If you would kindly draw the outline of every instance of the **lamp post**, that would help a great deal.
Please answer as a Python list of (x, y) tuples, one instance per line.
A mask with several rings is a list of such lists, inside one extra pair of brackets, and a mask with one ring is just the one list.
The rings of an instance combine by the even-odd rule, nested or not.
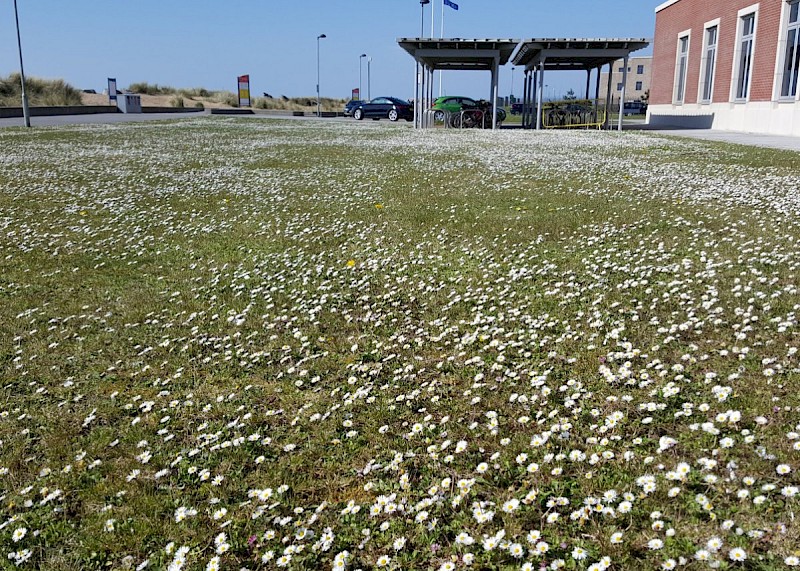
[(511, 89), (510, 93), (513, 104), (514, 96), (514, 75), (515, 67), (512, 67), (511, 85)]
[(26, 93), (26, 86), (23, 63), (20, 32), (19, 27), (19, 21), (17, 7), (17, 0), (14, 0), (14, 8), (16, 25), (16, 29), (18, 40), (18, 45), (20, 64), (21, 94), (23, 111), (24, 123), (26, 127), (30, 127), (30, 115), (27, 96)]
[(366, 53), (362, 53), (359, 57), (359, 98), (363, 100), (362, 79), (362, 58), (368, 57)]
[(320, 97), (320, 44), (319, 40), (328, 37), (324, 34), (320, 34), (317, 38), (317, 82), (316, 86), (317, 102), (317, 116), (320, 117), (321, 116)]
[(368, 78), (368, 100), (371, 100), (371, 75), (370, 70), (372, 58), (368, 56), (367, 60), (368, 68), (368, 74), (367, 72)]

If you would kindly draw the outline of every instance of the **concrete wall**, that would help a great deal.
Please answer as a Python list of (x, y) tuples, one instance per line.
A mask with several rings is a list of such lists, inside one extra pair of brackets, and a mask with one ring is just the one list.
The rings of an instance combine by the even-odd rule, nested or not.
[[(120, 112), (116, 106), (111, 105), (107, 106), (65, 106), (43, 107), (30, 107), (30, 115), (34, 117), (41, 116), (78, 115), (92, 114), (113, 113)], [(189, 107), (185, 108), (167, 107), (142, 107), (142, 113), (180, 113), (203, 112), (205, 109)], [(0, 118), (16, 118), (23, 117), (23, 111), (21, 107), (0, 107)]]
[[(114, 113), (118, 112), (116, 106), (111, 105), (109, 106), (66, 106), (44, 107), (30, 107), (30, 116), (36, 116), (73, 115), (107, 113)], [(23, 111), (21, 107), (0, 107), (0, 118), (12, 118), (23, 117)]]
[(721, 130), (780, 135), (796, 136), (800, 137), (800, 103), (792, 102), (776, 102), (768, 101), (743, 104), (731, 103), (713, 103), (709, 105), (694, 104), (681, 106), (665, 105), (651, 105), (648, 110), (648, 123), (652, 126), (694, 128), (711, 128)]
[(142, 113), (192, 113), (197, 112), (201, 113), (205, 111), (205, 108), (187, 107), (180, 108), (178, 107), (157, 107), (154, 106), (150, 107), (142, 107)]

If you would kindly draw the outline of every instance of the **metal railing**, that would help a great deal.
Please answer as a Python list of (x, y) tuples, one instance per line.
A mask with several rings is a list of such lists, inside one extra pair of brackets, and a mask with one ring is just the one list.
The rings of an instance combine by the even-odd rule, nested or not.
[(446, 128), (450, 128), (450, 118), (452, 114), (448, 111), (435, 109), (428, 109), (424, 111), (422, 119), (422, 128), (432, 128), (441, 123)]
[[(473, 128), (492, 129), (492, 109), (466, 109), (456, 112), (452, 112), (439, 109), (428, 109), (423, 112), (422, 123), (422, 128), (430, 128), (441, 125), (445, 128), (464, 129)], [(500, 114), (498, 117), (498, 125), (503, 121), (504, 115)]]
[(546, 129), (591, 128), (601, 129), (606, 122), (606, 113), (605, 108), (599, 105), (599, 101), (593, 100), (578, 100), (547, 103), (543, 105), (542, 114), (542, 127)]

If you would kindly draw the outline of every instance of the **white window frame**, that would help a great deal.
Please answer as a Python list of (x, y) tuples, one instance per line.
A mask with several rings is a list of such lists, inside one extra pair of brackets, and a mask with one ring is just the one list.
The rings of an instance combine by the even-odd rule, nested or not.
[[(713, 101), (714, 88), (717, 75), (716, 70), (719, 57), (720, 17), (705, 23), (703, 27), (703, 42), (701, 56), (700, 71), (700, 75), (698, 87), (698, 96), (697, 101), (701, 104), (711, 104)], [(704, 98), (704, 87), (706, 83), (706, 79), (708, 52), (708, 30), (716, 26), (716, 43), (714, 53), (714, 63), (711, 71), (712, 75), (710, 90), (710, 96), (708, 99)]]
[[(753, 82), (754, 63), (756, 51), (759, 19), (759, 12), (760, 2), (756, 4), (746, 7), (738, 11), (737, 16), (736, 40), (733, 59), (730, 95), (730, 101), (736, 103), (745, 103), (749, 101)], [(751, 57), (749, 62), (748, 81), (746, 92), (743, 97), (738, 97), (738, 87), (741, 71), (740, 67), (742, 51), (741, 46), (743, 38), (743, 18), (750, 15), (754, 15), (751, 49)]]
[[(783, 0), (782, 5), (781, 20), (776, 58), (775, 77), (775, 82), (773, 88), (773, 101), (784, 102), (794, 102), (800, 100), (800, 77), (798, 80), (799, 85), (794, 96), (783, 96), (782, 93), (784, 74), (785, 59), (789, 26), (790, 9), (791, 3), (787, 0)], [(796, 56), (800, 57), (800, 53)]]
[[(673, 105), (683, 105), (686, 97), (689, 62), (689, 58), (691, 47), (691, 29), (682, 31), (678, 34), (676, 46), (676, 58), (674, 82), (673, 95)], [(685, 66), (683, 70), (683, 76), (682, 80), (683, 86), (683, 91), (680, 98), (678, 97), (681, 80), (680, 76), (681, 72), (681, 50), (680, 52), (681, 42), (685, 37), (686, 43)]]

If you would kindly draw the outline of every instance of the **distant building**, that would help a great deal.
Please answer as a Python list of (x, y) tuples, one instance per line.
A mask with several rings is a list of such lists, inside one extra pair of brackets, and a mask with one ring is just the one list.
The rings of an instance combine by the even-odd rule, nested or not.
[[(626, 100), (640, 100), (646, 96), (651, 86), (652, 60), (652, 56), (629, 57), (627, 75), (627, 82), (625, 86), (625, 94)], [(618, 60), (613, 63), (611, 76), (612, 86), (612, 97), (618, 98), (623, 86), (623, 80), (624, 64), (623, 60)], [(608, 81), (608, 72), (602, 72), (600, 80), (601, 90), (603, 93)]]
[(800, 0), (668, 0), (657, 7), (653, 62), (653, 78), (648, 116), (652, 125), (678, 125), (772, 134), (800, 135), (800, 93), (797, 88), (800, 65)]

